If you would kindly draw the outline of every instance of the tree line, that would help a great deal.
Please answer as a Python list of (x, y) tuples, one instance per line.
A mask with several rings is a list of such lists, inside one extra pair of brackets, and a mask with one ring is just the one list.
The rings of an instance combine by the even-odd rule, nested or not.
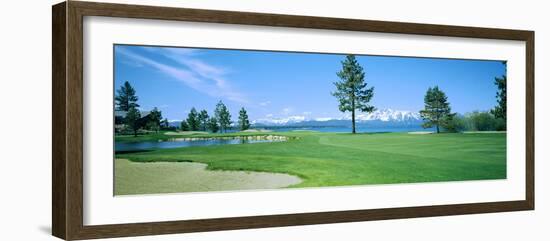
[[(162, 119), (162, 113), (156, 106), (147, 116), (142, 116), (139, 110), (138, 97), (134, 88), (127, 80), (117, 91), (115, 98), (115, 109), (126, 113), (125, 117), (119, 120), (114, 121), (125, 124), (125, 129), (132, 132), (134, 136), (137, 136), (139, 130), (143, 129), (157, 132), (161, 130), (168, 130), (175, 129), (175, 127), (171, 127), (169, 122), (166, 118)], [(179, 129), (182, 131), (210, 131), (214, 133), (221, 132), (227, 132), (232, 126), (231, 115), (225, 104), (220, 100), (217, 104), (214, 111), (214, 115), (210, 116), (206, 110), (202, 110), (199, 112), (193, 107), (189, 112), (186, 119), (182, 120)], [(242, 107), (239, 112), (237, 124), (237, 128), (242, 131), (249, 129), (251, 125), (248, 116), (247, 111)]]
[[(226, 105), (220, 100), (216, 105), (213, 116), (210, 116), (206, 110), (202, 109), (199, 113), (194, 106), (192, 107), (188, 114), (187, 118), (181, 122), (180, 126), (180, 130), (185, 131), (209, 131), (213, 133), (221, 132), (223, 133), (230, 129), (233, 122), (231, 120), (231, 115)], [(246, 110), (242, 107), (239, 112), (237, 127), (240, 131), (248, 130), (251, 126), (248, 115)]]
[[(436, 128), (436, 133), (440, 133), (442, 129), (448, 132), (459, 132), (467, 130), (479, 131), (498, 130), (506, 130), (506, 74), (500, 77), (496, 77), (494, 83), (498, 89), (496, 94), (497, 104), (492, 110), (485, 112), (476, 111), (462, 116), (452, 112), (446, 94), (437, 86), (429, 87), (424, 98), (424, 109), (419, 112), (424, 122), (422, 127), (427, 128)], [(371, 113), (377, 109), (369, 103), (374, 95), (374, 87), (369, 87), (365, 81), (365, 73), (362, 66), (359, 64), (354, 55), (347, 55), (345, 59), (341, 62), (343, 68), (335, 74), (341, 80), (334, 82), (336, 90), (331, 94), (338, 99), (340, 112), (351, 112), (352, 129), (352, 133), (356, 134), (356, 111)]]

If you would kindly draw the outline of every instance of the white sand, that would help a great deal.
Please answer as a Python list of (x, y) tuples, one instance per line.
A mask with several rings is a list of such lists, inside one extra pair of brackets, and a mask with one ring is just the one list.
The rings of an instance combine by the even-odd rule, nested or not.
[(198, 131), (180, 131), (178, 132), (167, 132), (163, 134), (168, 135), (187, 135), (204, 134), (208, 134), (208, 132)]
[(301, 183), (301, 179), (295, 176), (286, 174), (278, 173), (243, 171), (233, 171), (207, 170), (207, 164), (190, 162), (150, 162), (144, 163), (134, 162), (124, 159), (115, 159), (115, 189), (116, 195), (148, 194), (169, 193), (194, 192), (217, 191), (243, 190), (258, 189), (271, 189), (282, 188)]
[(435, 132), (429, 131), (417, 131), (413, 132), (408, 132), (408, 134), (432, 134)]

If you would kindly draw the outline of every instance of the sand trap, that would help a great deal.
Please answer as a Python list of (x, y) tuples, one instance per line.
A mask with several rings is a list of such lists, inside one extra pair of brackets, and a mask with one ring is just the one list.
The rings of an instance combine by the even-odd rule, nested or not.
[(435, 132), (429, 131), (417, 131), (413, 132), (408, 132), (408, 134), (432, 134)]
[(134, 162), (124, 159), (115, 159), (115, 194), (120, 195), (170, 193), (193, 192), (218, 191), (257, 189), (269, 189), (282, 188), (301, 183), (303, 181), (298, 177), (286, 174), (261, 172), (233, 171), (217, 171), (206, 170), (207, 165), (202, 163), (182, 162), (156, 162), (144, 163)]
[(208, 134), (208, 132), (198, 131), (181, 131), (179, 132), (167, 132), (163, 134), (168, 135), (187, 135), (204, 134)]
[(240, 131), (243, 132), (271, 132), (271, 130), (263, 129), (247, 129), (249, 130)]
[(204, 131), (179, 131), (177, 132), (173, 131), (170, 131), (163, 133), (168, 136), (184, 136), (195, 135), (199, 135), (208, 134), (208, 132)]
[(293, 130), (290, 132), (319, 132), (321, 131), (311, 130)]
[(465, 131), (462, 133), (467, 134), (481, 134), (485, 133), (487, 134), (502, 133), (506, 133), (506, 131)]

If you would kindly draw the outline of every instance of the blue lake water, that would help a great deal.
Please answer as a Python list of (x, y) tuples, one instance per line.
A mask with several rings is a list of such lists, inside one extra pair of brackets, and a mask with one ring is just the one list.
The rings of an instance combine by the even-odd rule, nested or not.
[[(139, 151), (157, 149), (162, 149), (201, 146), (245, 144), (269, 142), (279, 142), (285, 140), (269, 139), (243, 139), (239, 138), (233, 139), (210, 139), (188, 140), (176, 139), (164, 141), (125, 142), (115, 142), (115, 150), (118, 152), (135, 151)], [(430, 131), (433, 131), (433, 128), (425, 129), (418, 125), (400, 126), (372, 126), (358, 125), (355, 132), (362, 133), (397, 132)], [(306, 131), (329, 132), (340, 132), (347, 133), (351, 132), (351, 127), (343, 126), (334, 126), (330, 127), (277, 127), (265, 128), (273, 132)], [(237, 132), (234, 130), (230, 130), (227, 132)]]
[(259, 140), (237, 139), (216, 139), (194, 140), (183, 140), (173, 139), (175, 140), (163, 141), (156, 141), (134, 142), (122, 143), (124, 142), (115, 142), (115, 149), (117, 152), (132, 151), (136, 151), (158, 149), (163, 149), (185, 147), (218, 145), (237, 144), (262, 143), (265, 142), (279, 142), (282, 140)]
[[(436, 129), (432, 128), (425, 129), (420, 126), (403, 126), (379, 127), (365, 126), (357, 125), (356, 128), (356, 132), (361, 133), (368, 133), (391, 132), (403, 132), (426, 131), (433, 131)], [(351, 132), (351, 127), (337, 126), (335, 127), (283, 127), (270, 129), (270, 130), (283, 132), (292, 131), (307, 131), (330, 132)]]

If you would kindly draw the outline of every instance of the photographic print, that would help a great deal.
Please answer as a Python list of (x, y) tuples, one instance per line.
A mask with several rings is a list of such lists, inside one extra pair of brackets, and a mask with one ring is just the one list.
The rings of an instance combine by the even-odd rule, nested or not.
[(535, 210), (534, 170), (535, 120), (534, 95), (535, 31), (355, 19), (90, 2), (68, 1), (52, 6), (52, 235), (68, 240), (138, 236), (442, 216)]
[(126, 195), (324, 187), (506, 179), (506, 62), (502, 60), (479, 60), (366, 55), (339, 53), (314, 53), (129, 45), (114, 44), (114, 89), (113, 98), (115, 195)]

